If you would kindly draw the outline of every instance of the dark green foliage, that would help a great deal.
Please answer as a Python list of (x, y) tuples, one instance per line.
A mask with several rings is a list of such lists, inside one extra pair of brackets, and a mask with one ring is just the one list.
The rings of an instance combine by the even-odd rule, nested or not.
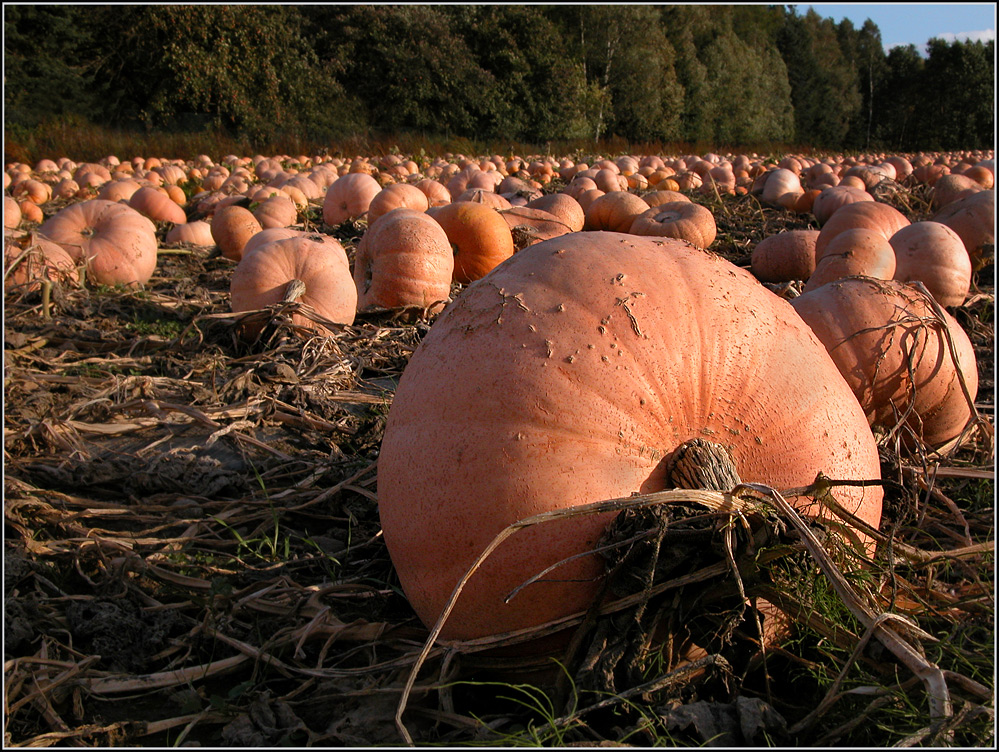
[(948, 43), (935, 38), (928, 44), (928, 54), (920, 84), (933, 94), (924, 99), (920, 133), (924, 149), (946, 150), (967, 148), (966, 144), (987, 144), (993, 139), (995, 110), (994, 43), (968, 42)]
[(36, 126), (47, 117), (94, 111), (99, 101), (92, 56), (89, 50), (91, 34), (84, 24), (87, 14), (82, 8), (72, 6), (14, 5), (4, 8), (4, 124), (28, 127)]
[(740, 149), (782, 144), (821, 149), (967, 149), (991, 147), (994, 128), (994, 44), (930, 42), (925, 59), (913, 47), (884, 52), (878, 27), (868, 19), (857, 29), (848, 19), (837, 24), (812, 9), (799, 16), (795, 6), (721, 5), (248, 5), (5, 6), (5, 130), (18, 138), (41, 126), (89, 121), (115, 127), (183, 131), (212, 129), (263, 144), (288, 135), (311, 144), (396, 133), (525, 143), (609, 139), (623, 142), (700, 144)]

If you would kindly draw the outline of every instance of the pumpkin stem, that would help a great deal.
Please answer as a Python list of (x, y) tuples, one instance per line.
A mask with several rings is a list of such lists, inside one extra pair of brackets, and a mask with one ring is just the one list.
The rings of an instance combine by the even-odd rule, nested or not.
[(667, 463), (666, 470), (666, 481), (667, 487), (687, 489), (700, 489), (720, 491), (730, 491), (742, 482), (730, 451), (725, 446), (699, 438), (694, 438), (678, 446)]
[(306, 290), (306, 285), (302, 280), (295, 278), (290, 281), (287, 286), (283, 297), (282, 302), (293, 302), (305, 294)]

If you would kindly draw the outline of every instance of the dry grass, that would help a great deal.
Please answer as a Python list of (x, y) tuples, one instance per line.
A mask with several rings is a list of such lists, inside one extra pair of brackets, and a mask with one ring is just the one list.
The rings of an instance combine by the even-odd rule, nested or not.
[[(877, 559), (858, 570), (859, 553), (836, 535), (802, 523), (768, 488), (753, 487), (683, 500), (666, 511), (671, 554), (624, 580), (615, 607), (578, 616), (586, 637), (554, 674), (524, 660), (499, 660), (482, 649), (541, 632), (472, 643), (434, 643), (403, 597), (381, 537), (376, 505), (378, 450), (395, 383), (432, 321), (413, 311), (371, 314), (327, 337), (313, 337), (289, 324), (294, 303), (271, 309), (260, 341), (248, 345), (237, 336), (240, 319), (228, 309), (229, 261), (199, 249), (172, 248), (143, 292), (54, 287), (44, 312), (40, 291), (5, 296), (5, 745), (14, 746), (236, 745), (393, 746), (402, 743), (458, 745), (700, 744), (717, 733), (738, 744), (885, 746), (893, 744), (992, 745), (994, 654), (994, 451), (978, 433), (942, 456), (882, 445), (886, 503)], [(807, 220), (742, 197), (720, 199), (718, 252), (743, 266), (764, 234), (807, 225)], [(976, 346), (981, 372), (978, 412), (993, 421), (994, 300), (990, 280), (980, 276), (981, 293), (955, 312)], [(756, 615), (743, 598), (771, 600), (793, 625), (778, 645), (761, 643)], [(657, 538), (655, 518), (636, 517), (609, 547), (630, 550)], [(808, 491), (834, 511), (835, 488), (820, 483)], [(704, 634), (695, 651), (680, 645), (685, 628)], [(363, 227), (337, 228), (349, 250)], [(920, 197), (911, 193), (896, 199), (918, 210)], [(618, 500), (628, 510), (642, 501)]]

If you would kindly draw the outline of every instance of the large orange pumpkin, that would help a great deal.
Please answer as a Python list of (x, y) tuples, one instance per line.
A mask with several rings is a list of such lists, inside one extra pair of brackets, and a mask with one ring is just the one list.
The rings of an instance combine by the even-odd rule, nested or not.
[(322, 213), (324, 223), (329, 226), (337, 226), (347, 221), (365, 217), (372, 199), (383, 189), (377, 180), (366, 172), (351, 172), (337, 179), (327, 190), (323, 200)]
[(789, 230), (764, 237), (754, 248), (751, 255), (751, 271), (761, 282), (779, 283), (800, 280), (807, 280), (815, 270), (815, 243), (820, 231), (814, 230)]
[(135, 286), (140, 286), (149, 281), (156, 267), (158, 247), (155, 224), (127, 205), (98, 199), (92, 199), (64, 207), (39, 227), (39, 234), (62, 246), (77, 264), (85, 264), (87, 279), (97, 284)]
[[(823, 343), (867, 414), (871, 424), (891, 428), (909, 413), (906, 424), (932, 448), (958, 437), (971, 418), (971, 408), (959, 381), (958, 366), (964, 376), (971, 398), (975, 399), (978, 387), (978, 374), (975, 353), (968, 336), (954, 318), (944, 310), (944, 323), (939, 322), (926, 296), (898, 280), (879, 280), (863, 277), (847, 277), (819, 287), (792, 300), (793, 307)], [(958, 356), (956, 367), (947, 342), (948, 335), (953, 342)]]
[(933, 297), (943, 306), (961, 306), (969, 293), (972, 275), (972, 262), (960, 236), (948, 226), (935, 221), (922, 221), (913, 223), (899, 229), (889, 240), (896, 258), (894, 278), (904, 282), (921, 281)]
[[(280, 302), (286, 297), (290, 283), (298, 279), (305, 288), (295, 299), (312, 307), (317, 313), (335, 323), (350, 324), (354, 321), (357, 302), (357, 294), (344, 248), (334, 241), (319, 243), (302, 236), (276, 240), (255, 248), (243, 256), (233, 272), (230, 285), (232, 311), (237, 312), (260, 309)], [(292, 317), (293, 323), (303, 328), (325, 333), (328, 329), (302, 314), (296, 313)], [(245, 333), (250, 339), (259, 333), (261, 326), (247, 325)]]
[(514, 254), (514, 246), (512, 233), (507, 223), (496, 210), (486, 205), (468, 201), (463, 201), (443, 205), (428, 210), (428, 214), (442, 226), (452, 247), (454, 256), (453, 281), (467, 284), (488, 274), (491, 270)]
[(392, 308), (416, 306), (433, 311), (439, 311), (449, 298), (454, 264), (454, 255), (446, 233), (440, 224), (424, 212), (401, 206), (383, 215), (368, 227), (357, 246), (353, 276), (358, 293), (357, 304), (359, 312), (371, 308)]
[(649, 208), (634, 219), (628, 231), (633, 234), (640, 235), (670, 237), (685, 240), (700, 248), (707, 248), (714, 242), (717, 231), (716, 224), (712, 212), (704, 206), (688, 200), (671, 202)]
[(890, 205), (874, 201), (860, 201), (839, 208), (822, 227), (816, 242), (816, 262), (820, 261), (826, 251), (826, 247), (837, 234), (849, 230), (860, 228), (876, 231), (888, 239), (900, 229), (911, 223), (902, 213)]
[[(679, 444), (695, 437), (711, 437), (730, 446), (742, 479), (785, 488), (809, 484), (819, 471), (838, 479), (875, 479), (881, 476), (877, 448), (861, 408), (824, 348), (790, 306), (732, 263), (680, 241), (604, 232), (580, 232), (532, 245), (464, 291), (436, 322), (411, 359), (396, 390), (379, 457), (378, 498), (384, 539), (406, 595), (424, 623), (433, 626), (460, 578), (495, 535), (513, 522), (538, 513), (663, 488), (665, 462)], [(588, 608), (597, 596), (603, 566), (598, 556), (588, 556), (612, 519), (608, 515), (580, 517), (523, 529), (496, 549), (470, 579), (441, 633), (445, 639), (473, 638), (534, 626)], [(869, 524), (879, 524), (882, 494), (879, 488), (837, 487), (837, 498)], [(570, 557), (575, 557), (505, 603), (505, 596), (529, 578)], [(818, 512), (807, 499), (794, 499), (807, 512)]]

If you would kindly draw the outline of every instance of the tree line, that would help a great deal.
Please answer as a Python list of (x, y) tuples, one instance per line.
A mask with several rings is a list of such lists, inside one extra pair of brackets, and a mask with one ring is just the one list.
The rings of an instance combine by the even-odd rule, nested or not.
[(317, 143), (358, 134), (414, 133), (538, 144), (616, 138), (643, 144), (698, 143), (734, 149), (786, 145), (824, 150), (891, 150), (900, 152), (992, 148), (994, 136), (994, 43), (930, 41), (925, 57), (912, 45), (884, 52), (879, 29), (869, 20), (859, 27), (781, 5), (503, 5), (127, 5), (121, 6), (13, 5), (5, 6), (5, 129), (31, 129), (68, 116), (126, 128), (192, 130), (209, 126), (261, 141), (290, 132)]

